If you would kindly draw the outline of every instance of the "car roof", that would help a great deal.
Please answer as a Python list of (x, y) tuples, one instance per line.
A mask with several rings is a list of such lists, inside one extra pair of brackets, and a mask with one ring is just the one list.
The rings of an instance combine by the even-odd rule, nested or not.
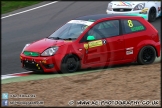
[[(97, 14), (93, 15), (89, 15), (76, 18), (75, 20), (86, 20), (84, 21), (94, 20), (94, 21), (104, 18), (106, 18), (118, 16), (129, 16), (130, 18), (130, 15), (126, 15), (116, 14)], [(132, 16), (131, 15), (131, 17), (132, 17)]]

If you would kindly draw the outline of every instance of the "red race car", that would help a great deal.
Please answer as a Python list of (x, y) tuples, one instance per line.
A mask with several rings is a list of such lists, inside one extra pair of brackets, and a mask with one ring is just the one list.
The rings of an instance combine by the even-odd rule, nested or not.
[(31, 71), (50, 72), (60, 72), (64, 73), (77, 71), (77, 69), (89, 68), (106, 66), (118, 64), (122, 64), (134, 62), (138, 62), (140, 64), (150, 64), (154, 62), (155, 58), (160, 56), (160, 42), (158, 32), (150, 23), (143, 18), (138, 16), (120, 15), (114, 14), (110, 15), (106, 14), (99, 14), (95, 15), (90, 15), (81, 17), (71, 20), (61, 27), (48, 37), (26, 45), (20, 55), (22, 66), (24, 68)]

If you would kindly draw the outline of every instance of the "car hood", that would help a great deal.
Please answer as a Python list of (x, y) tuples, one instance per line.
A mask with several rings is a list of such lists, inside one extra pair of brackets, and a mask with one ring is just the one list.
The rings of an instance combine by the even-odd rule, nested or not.
[(26, 48), (24, 49), (27, 51), (37, 52), (41, 53), (48, 48), (54, 46), (61, 46), (66, 44), (70, 42), (71, 44), (72, 41), (57, 40), (49, 39), (47, 38), (43, 38), (45, 39), (42, 39), (38, 41), (32, 43)]
[(112, 4), (112, 8), (134, 8), (137, 4), (141, 3), (145, 3), (147, 1), (115, 1), (111, 2)]

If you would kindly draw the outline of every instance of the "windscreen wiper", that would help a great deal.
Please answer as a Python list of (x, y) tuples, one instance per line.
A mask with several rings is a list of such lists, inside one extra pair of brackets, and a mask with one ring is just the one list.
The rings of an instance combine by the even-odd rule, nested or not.
[(76, 40), (78, 38), (66, 38), (63, 40)]
[(52, 39), (61, 40), (65, 40), (63, 38), (57, 37), (48, 37), (48, 39)]

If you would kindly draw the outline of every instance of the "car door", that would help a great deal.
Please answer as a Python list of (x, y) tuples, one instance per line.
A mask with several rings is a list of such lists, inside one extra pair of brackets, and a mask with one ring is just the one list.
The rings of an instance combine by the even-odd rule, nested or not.
[(106, 21), (102, 24), (109, 26), (107, 30), (106, 31), (106, 35), (104, 36), (108, 37), (106, 39), (107, 45), (106, 43), (107, 47), (107, 53), (109, 56), (109, 60), (108, 60), (110, 63), (111, 65), (111, 62), (115, 62), (123, 59), (124, 57), (125, 51), (124, 53), (125, 49), (123, 37), (123, 35), (121, 35), (121, 31), (120, 22), (119, 20), (109, 20), (111, 21)]
[[(91, 29), (88, 31), (86, 35), (85, 35), (83, 40), (86, 40), (87, 36), (94, 36), (95, 38), (95, 40), (91, 41), (85, 41), (82, 43), (85, 48), (85, 52), (84, 61), (85, 64), (94, 63), (104, 63), (112, 61), (121, 60), (124, 54), (124, 45), (123, 38), (122, 36), (118, 36), (120, 35), (119, 30), (120, 32), (119, 25), (119, 20), (107, 20), (109, 21), (104, 21), (97, 24)], [(95, 47), (92, 47), (93, 46)]]
[[(102, 63), (107, 61), (109, 57), (108, 58), (109, 54), (108, 56), (107, 51), (106, 41), (104, 37), (100, 35), (102, 35), (103, 34), (99, 31), (99, 27), (100, 23), (97, 24), (89, 30), (83, 38), (82, 41), (81, 45), (85, 47), (84, 48), (83, 53), (84, 53), (83, 62), (85, 64), (91, 64)], [(87, 37), (90, 36), (94, 36), (95, 38), (94, 40), (88, 41), (87, 42)]]

